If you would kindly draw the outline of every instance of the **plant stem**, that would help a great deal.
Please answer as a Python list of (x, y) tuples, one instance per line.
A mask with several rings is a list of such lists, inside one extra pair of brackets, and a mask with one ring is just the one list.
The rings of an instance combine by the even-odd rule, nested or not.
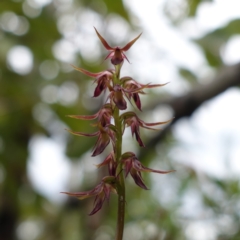
[(124, 177), (122, 169), (121, 159), (122, 149), (122, 131), (121, 122), (119, 116), (119, 109), (115, 108), (114, 115), (115, 125), (117, 132), (116, 151), (116, 160), (118, 164), (119, 173), (118, 192), (118, 208), (117, 227), (117, 231), (116, 240), (122, 240), (124, 227), (125, 206), (125, 186)]
[(121, 189), (118, 194), (118, 214), (117, 227), (117, 231), (116, 240), (122, 240), (123, 236), (124, 227), (125, 209), (125, 185), (124, 181), (123, 172), (121, 172), (120, 180), (121, 184)]
[[(118, 210), (117, 223), (117, 227), (116, 240), (122, 240), (123, 236), (124, 227), (125, 209), (125, 188), (124, 175), (122, 169), (121, 157), (122, 153), (122, 123), (120, 119), (120, 113), (119, 109), (115, 106), (114, 114), (114, 118), (116, 130), (116, 147), (115, 158), (117, 162), (118, 166), (118, 172), (117, 170), (118, 178)], [(120, 72), (121, 66), (117, 64), (116, 68), (115, 83), (119, 83)]]

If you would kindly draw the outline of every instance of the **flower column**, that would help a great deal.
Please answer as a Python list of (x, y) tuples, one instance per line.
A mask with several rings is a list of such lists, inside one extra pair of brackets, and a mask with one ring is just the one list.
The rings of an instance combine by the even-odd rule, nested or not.
[[(112, 151), (98, 167), (107, 166), (109, 175), (104, 177), (100, 183), (93, 189), (89, 191), (72, 193), (68, 192), (63, 193), (82, 199), (90, 197), (95, 197), (94, 205), (93, 209), (90, 213), (91, 216), (100, 210), (105, 200), (109, 200), (111, 191), (118, 194), (118, 212), (116, 240), (122, 240), (124, 227), (125, 205), (125, 187), (124, 178), (130, 174), (137, 185), (143, 189), (147, 189), (142, 178), (141, 172), (153, 172), (163, 174), (169, 173), (173, 171), (163, 171), (151, 169), (143, 166), (134, 153), (130, 152), (122, 153), (122, 138), (125, 127), (130, 127), (132, 133), (141, 147), (145, 147), (140, 137), (140, 127), (148, 129), (153, 129), (151, 127), (167, 123), (170, 121), (151, 123), (147, 123), (142, 120), (133, 112), (126, 112), (120, 115), (120, 111), (128, 109), (126, 99), (129, 101), (133, 100), (137, 108), (141, 111), (141, 105), (140, 94), (144, 94), (144, 89), (158, 87), (166, 84), (141, 84), (130, 77), (120, 77), (120, 71), (125, 59), (128, 60), (125, 54), (141, 35), (138, 36), (122, 48), (118, 47), (111, 47), (95, 28), (97, 35), (104, 46), (110, 52), (105, 59), (110, 58), (115, 69), (108, 70), (97, 73), (92, 73), (86, 70), (73, 66), (76, 70), (95, 79), (96, 86), (93, 97), (98, 97), (104, 91), (109, 91), (106, 104), (95, 114), (91, 116), (71, 115), (68, 117), (84, 120), (97, 120), (96, 124), (98, 131), (90, 134), (68, 130), (73, 134), (80, 136), (97, 137), (97, 141), (94, 147), (92, 157), (96, 156), (102, 153), (109, 143), (111, 142), (113, 149)], [(114, 120), (114, 124), (111, 124), (112, 117)], [(123, 171), (125, 169), (125, 177)]]

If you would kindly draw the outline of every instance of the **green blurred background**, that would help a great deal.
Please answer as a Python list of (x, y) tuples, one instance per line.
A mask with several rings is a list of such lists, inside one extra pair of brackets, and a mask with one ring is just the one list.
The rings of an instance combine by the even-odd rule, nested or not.
[[(121, 47), (143, 30), (143, 37), (131, 49), (128, 54), (131, 64), (126, 63), (125, 73), (146, 82), (154, 81), (159, 82), (155, 67), (161, 69), (158, 59), (164, 57), (164, 50), (155, 45), (145, 20), (151, 17), (143, 12), (140, 16), (129, 2), (116, 0), (1, 0), (0, 5), (0, 240), (94, 240), (107, 240), (114, 239), (116, 216), (116, 196), (112, 196), (109, 206), (105, 204), (103, 210), (91, 217), (87, 216), (92, 207), (92, 200), (79, 201), (75, 199), (62, 197), (59, 191), (83, 191), (93, 188), (105, 173), (105, 170), (97, 171), (93, 165), (103, 160), (108, 151), (93, 160), (90, 156), (92, 147), (96, 139), (69, 136), (65, 128), (87, 132), (95, 131), (88, 122), (75, 120), (65, 117), (69, 114), (91, 114), (96, 112), (105, 100), (104, 95), (97, 99), (92, 98), (94, 86), (90, 79), (73, 70), (70, 63), (93, 72), (98, 72), (110, 67), (109, 62), (102, 60), (107, 54), (95, 34), (93, 25), (113, 46), (118, 43)], [(213, 98), (232, 86), (239, 95), (240, 69), (238, 64), (224, 68), (219, 74), (219, 70), (224, 64), (223, 48), (232, 37), (240, 35), (240, 15), (234, 19), (196, 37), (190, 41), (200, 50), (205, 66), (202, 71), (209, 69), (202, 75), (180, 64), (174, 64), (178, 80), (172, 80), (170, 90), (151, 91), (143, 99), (144, 111), (140, 115), (146, 121), (162, 121), (175, 115), (173, 123), (159, 133), (142, 132), (147, 147), (140, 151), (128, 132), (126, 136), (125, 144), (138, 153), (141, 160), (148, 166), (163, 169), (177, 169), (176, 173), (165, 176), (143, 176), (151, 190), (145, 191), (134, 185), (132, 180), (127, 181), (127, 194), (125, 240), (131, 239), (140, 240), (228, 240), (240, 239), (240, 209), (239, 200), (240, 190), (238, 177), (221, 177), (198, 170), (194, 164), (178, 161), (178, 151), (173, 150), (184, 145), (181, 141), (187, 133), (182, 132), (180, 140), (173, 131), (184, 117), (186, 124), (194, 124), (190, 120), (194, 113), (205, 101)], [(167, 20), (167, 25), (179, 32), (183, 31), (183, 23), (194, 19), (203, 3), (214, 4), (214, 1), (189, 0), (176, 1), (169, 0), (164, 2), (158, 10)], [(231, 139), (226, 139), (224, 146), (227, 162), (231, 157)], [(156, 21), (155, 32), (160, 42), (164, 32)], [(198, 148), (199, 153), (203, 151), (198, 143), (188, 144), (187, 148)], [(237, 102), (232, 102), (236, 115), (238, 111)], [(174, 47), (179, 43), (173, 39), (168, 39)], [(181, 54), (180, 59), (189, 58), (188, 54)], [(149, 75), (149, 79), (145, 80), (141, 71)], [(137, 65), (139, 60), (145, 59), (144, 65)], [(164, 77), (160, 77), (161, 84), (165, 82)], [(208, 134), (203, 132), (204, 138), (208, 138)], [(158, 3), (149, 1), (149, 5)], [(213, 88), (217, 91), (205, 91)], [(54, 160), (53, 155), (61, 160)], [(196, 100), (193, 96), (201, 96)], [(214, 128), (215, 123), (209, 123)]]

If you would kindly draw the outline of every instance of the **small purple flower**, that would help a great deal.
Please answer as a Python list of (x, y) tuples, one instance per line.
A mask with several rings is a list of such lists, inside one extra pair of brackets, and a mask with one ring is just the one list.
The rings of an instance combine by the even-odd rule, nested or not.
[(147, 129), (154, 130), (158, 130), (160, 129), (155, 129), (150, 127), (168, 123), (172, 120), (165, 121), (165, 122), (147, 123), (142, 120), (133, 112), (127, 112), (123, 114), (122, 113), (121, 117), (123, 121), (124, 126), (131, 127), (132, 136), (135, 135), (135, 137), (140, 146), (143, 147), (145, 146), (140, 137), (140, 127)]
[(86, 120), (91, 120), (98, 119), (98, 123), (99, 121), (103, 127), (110, 124), (112, 116), (113, 116), (113, 111), (112, 107), (110, 103), (106, 103), (96, 114), (92, 115), (69, 115), (67, 116), (73, 118), (77, 119)]
[(137, 185), (142, 188), (146, 190), (148, 190), (148, 189), (144, 183), (142, 177), (141, 172), (152, 172), (156, 173), (165, 174), (175, 171), (176, 170), (164, 171), (160, 170), (156, 170), (143, 166), (134, 153), (130, 152), (127, 152), (122, 155), (122, 162), (124, 166), (125, 170), (125, 177), (127, 177), (129, 173), (130, 173), (136, 184)]
[(116, 175), (117, 163), (115, 157), (114, 152), (111, 152), (105, 159), (103, 162), (95, 166), (99, 167), (97, 168), (107, 165), (108, 167), (109, 174), (110, 176), (114, 176)]
[(96, 144), (95, 144), (92, 156), (96, 156), (102, 153), (107, 146), (110, 142), (110, 139), (113, 145), (114, 148), (115, 146), (115, 140), (116, 142), (115, 131), (114, 132), (115, 127), (114, 126), (110, 124), (103, 127), (101, 124), (98, 124), (99, 131), (98, 131), (94, 133), (88, 133), (76, 132), (71, 130), (67, 130), (71, 133), (78, 136), (82, 136), (93, 137), (98, 136), (98, 138)]
[(128, 94), (128, 98), (131, 99), (132, 97), (138, 109), (141, 111), (141, 103), (140, 99), (139, 94), (144, 94), (146, 93), (142, 90), (146, 88), (151, 88), (160, 87), (165, 85), (168, 83), (162, 84), (141, 84), (136, 81), (130, 77), (125, 77), (121, 79), (122, 84), (123, 82), (123, 87), (125, 91)]
[(105, 89), (111, 85), (113, 77), (114, 70), (108, 70), (97, 73), (92, 73), (82, 68), (78, 68), (78, 67), (72, 65), (76, 70), (81, 72), (86, 75), (92, 77), (96, 79), (95, 82), (97, 83), (97, 87), (95, 89), (93, 98), (94, 97), (98, 97)]
[(99, 33), (95, 27), (95, 30), (100, 40), (105, 48), (110, 52), (105, 59), (111, 58), (111, 62), (113, 65), (117, 65), (122, 63), (124, 60), (125, 58), (129, 63), (129, 61), (124, 52), (128, 51), (131, 47), (138, 39), (141, 35), (142, 33), (140, 34), (135, 38), (127, 44), (122, 48), (118, 47), (111, 47), (107, 42)]
[(107, 176), (102, 179), (101, 183), (96, 186), (95, 188), (89, 191), (81, 192), (72, 192), (74, 193), (66, 192), (60, 192), (66, 194), (68, 194), (67, 195), (76, 197), (81, 200), (91, 197), (95, 197), (94, 203), (94, 207), (92, 211), (91, 211), (89, 215), (92, 215), (99, 211), (102, 207), (105, 200), (109, 201), (111, 192), (116, 193), (116, 189), (115, 185), (116, 181), (115, 182), (115, 177), (109, 176)]
[(125, 93), (120, 85), (116, 84), (112, 89), (111, 87), (110, 93), (108, 97), (108, 99), (110, 99), (111, 104), (113, 103), (119, 108), (117, 109), (124, 110), (127, 108), (127, 103), (124, 98), (123, 93), (125, 96)]

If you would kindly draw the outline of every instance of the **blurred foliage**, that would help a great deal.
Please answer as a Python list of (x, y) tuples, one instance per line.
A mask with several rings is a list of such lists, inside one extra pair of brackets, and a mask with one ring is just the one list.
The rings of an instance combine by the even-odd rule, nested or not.
[(179, 68), (179, 73), (180, 75), (191, 83), (194, 84), (196, 84), (197, 80), (197, 76), (191, 71), (187, 69), (182, 67), (183, 68)]
[(111, 0), (106, 0), (102, 1), (102, 0), (95, 2), (97, 1), (91, 0), (84, 0), (82, 1), (84, 5), (89, 7), (95, 11), (101, 14), (103, 14), (103, 11), (106, 10), (105, 14), (112, 14), (114, 13), (119, 15), (129, 21), (129, 15), (127, 11), (125, 9), (122, 1), (117, 1), (113, 4)]
[(201, 4), (203, 2), (213, 2), (213, 0), (185, 0), (187, 1), (188, 11), (188, 16), (192, 17), (196, 15), (197, 10), (199, 6), (199, 4)]
[(205, 35), (205, 36), (201, 38), (196, 40), (196, 41), (201, 48), (202, 48), (206, 58), (210, 66), (216, 67), (222, 64), (221, 55), (221, 50), (229, 39), (230, 38), (235, 35), (240, 34), (240, 20), (236, 19), (228, 23), (227, 25), (217, 29)]
[[(107, 62), (102, 63), (102, 54), (94, 58), (85, 59), (84, 47), (72, 51), (70, 38), (74, 31), (80, 31), (79, 41), (87, 42), (89, 38), (83, 39), (83, 36), (91, 34), (84, 27), (86, 19), (79, 19), (82, 13), (88, 13), (95, 24), (102, 24), (106, 30), (109, 23), (108, 15), (114, 14), (128, 23), (130, 27), (135, 26), (130, 20), (130, 11), (126, 9), (122, 1), (101, 0), (97, 1), (73, 1), (55, 0), (51, 3), (44, 6), (39, 5), (33, 0), (1, 0), (0, 7), (0, 240), (7, 240), (21, 239), (28, 240), (46, 240), (113, 239), (114, 234), (116, 214), (114, 206), (116, 202), (116, 196), (112, 197), (111, 202), (99, 213), (92, 217), (87, 216), (93, 202), (69, 199), (63, 204), (57, 204), (47, 199), (33, 187), (28, 175), (27, 170), (30, 155), (31, 141), (35, 136), (43, 135), (50, 138), (62, 137), (67, 145), (66, 154), (70, 160), (73, 168), (92, 147), (95, 139), (79, 138), (66, 134), (65, 128), (88, 132), (95, 131), (88, 122), (78, 121), (65, 116), (71, 114), (93, 114), (105, 100), (101, 98), (92, 100), (89, 90), (92, 82), (84, 76), (71, 70), (70, 63), (75, 64), (94, 72), (101, 71), (107, 67)], [(163, 204), (158, 196), (159, 188), (154, 188), (150, 191), (144, 191), (138, 188), (128, 179), (127, 193), (126, 232), (132, 239), (157, 240), (186, 240), (187, 222), (198, 222), (198, 219), (188, 219), (184, 217), (183, 199), (192, 191), (197, 192), (202, 202), (203, 214), (213, 222), (218, 232), (218, 240), (239, 239), (240, 230), (239, 225), (240, 210), (238, 201), (240, 193), (238, 181), (223, 181), (208, 178), (202, 181), (193, 169), (185, 166), (175, 166), (183, 169), (184, 175), (178, 173), (164, 177), (171, 188), (175, 190), (175, 195), (171, 196), (168, 203)], [(207, 34), (199, 39), (193, 40), (202, 48), (209, 66), (216, 68), (222, 64), (221, 49), (232, 36), (240, 33), (240, 20), (237, 19)], [(22, 73), (12, 67), (8, 57), (9, 51), (16, 46), (26, 46), (33, 56), (33, 66), (30, 72)], [(190, 17), (194, 17), (199, 6), (204, 1), (185, 0), (188, 11), (181, 14), (181, 19)], [(179, 68), (179, 74), (193, 85), (197, 82), (196, 74), (185, 68)], [(167, 161), (162, 162), (166, 167), (170, 166), (171, 159), (167, 156), (173, 142), (165, 140), (160, 147), (165, 145), (161, 157)], [(93, 177), (84, 175), (84, 179), (81, 184), (76, 183), (81, 190), (93, 188), (94, 184), (87, 180)], [(143, 161), (150, 165), (151, 161), (159, 157), (151, 151)], [(22, 55), (13, 60), (19, 63), (26, 60)], [(149, 186), (153, 180), (144, 175)], [(58, 45), (62, 39), (68, 40), (62, 45)], [(53, 65), (46, 68), (46, 60)], [(93, 178), (101, 178), (101, 171), (98, 177), (95, 173)], [(71, 22), (70, 16), (74, 16), (75, 23)], [(74, 56), (67, 57), (71, 50)], [(93, 53), (87, 53), (87, 56), (92, 57)], [(218, 219), (222, 219), (223, 223), (218, 223)], [(165, 189), (164, 185), (159, 189)]]

